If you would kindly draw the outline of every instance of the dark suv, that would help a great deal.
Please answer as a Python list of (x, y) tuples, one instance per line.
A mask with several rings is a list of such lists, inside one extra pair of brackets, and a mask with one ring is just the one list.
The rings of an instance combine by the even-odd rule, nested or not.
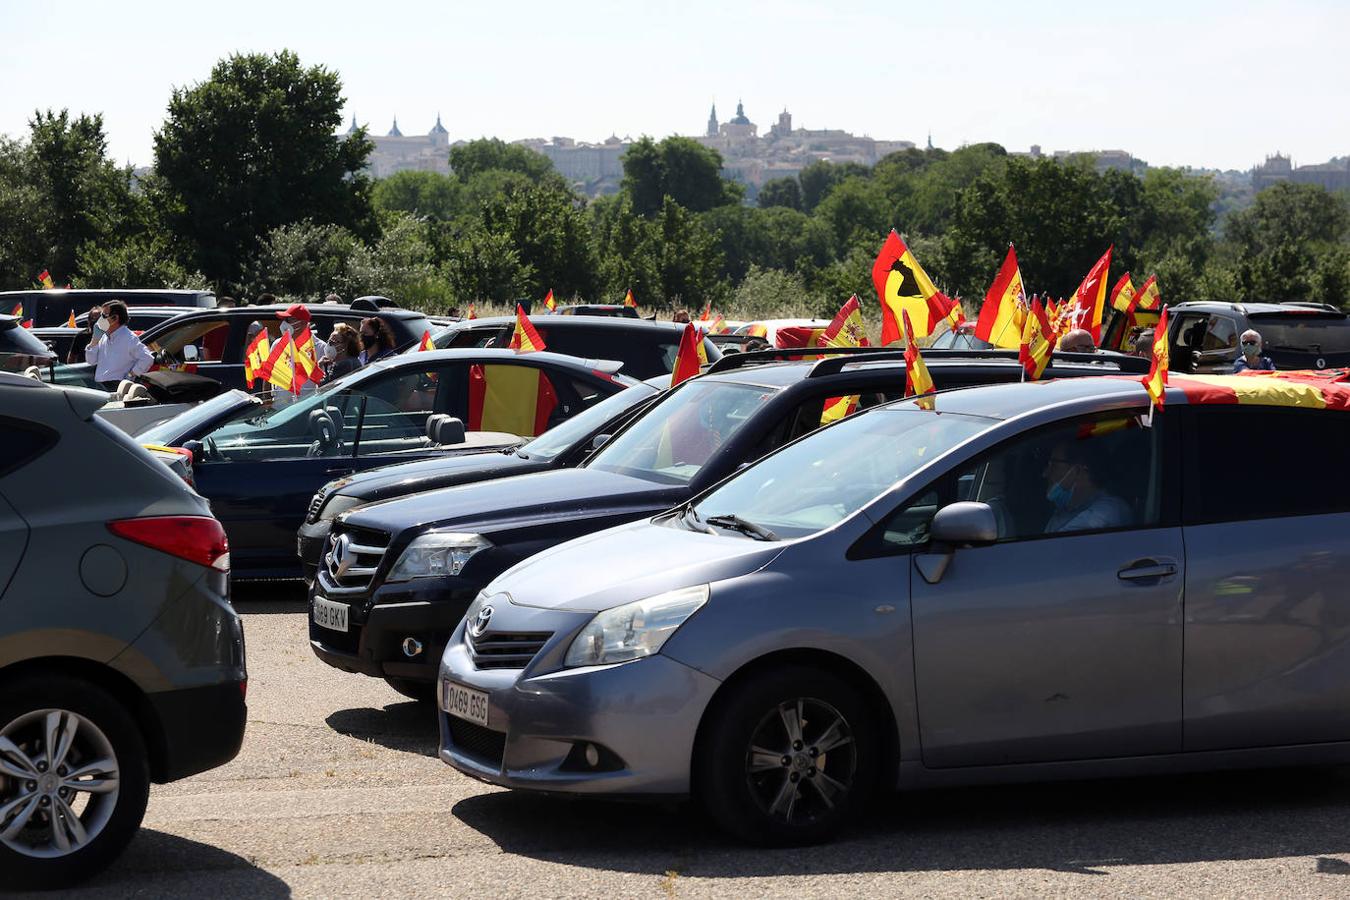
[(1264, 345), (1263, 354), (1269, 357), (1278, 369), (1320, 369), (1350, 366), (1350, 315), (1329, 305), (1306, 303), (1240, 303), (1196, 302), (1169, 305), (1170, 370), (1189, 373), (1229, 374), (1239, 354), (1239, 338), (1245, 330), (1252, 329), (1261, 334)]
[(0, 372), (0, 867), (5, 887), (55, 887), (83, 878), (110, 862), (135, 834), (146, 808), (150, 782), (169, 782), (224, 764), (237, 754), (244, 734), (246, 677), (242, 626), (229, 600), (229, 553), (224, 531), (204, 500), (121, 432), (94, 415), (106, 394), (59, 388)]
[(215, 308), (216, 298), (213, 292), (198, 290), (160, 289), (36, 289), (0, 292), (0, 312), (9, 314), (17, 304), (22, 305), (25, 321), (31, 320), (36, 328), (64, 325), (72, 312), (76, 315), (113, 300), (122, 300), (128, 307), (141, 306), (171, 306), (187, 308)]
[[(437, 490), (353, 509), (337, 517), (311, 593), (310, 643), (316, 655), (336, 668), (384, 678), (406, 694), (430, 698), (440, 656), (449, 634), (479, 591), (493, 578), (519, 561), (570, 539), (643, 518), (675, 506), (782, 445), (818, 427), (851, 399), (862, 409), (904, 396), (905, 368), (902, 352), (837, 351), (821, 361), (782, 361), (783, 350), (731, 355), (662, 396), (579, 466)], [(1023, 373), (1013, 351), (969, 352), (929, 353), (932, 377), (940, 388), (1018, 381)], [(1057, 354), (1046, 377), (1072, 377), (1146, 371), (1146, 360), (1114, 354)], [(515, 649), (505, 644), (495, 651), (509, 656)]]

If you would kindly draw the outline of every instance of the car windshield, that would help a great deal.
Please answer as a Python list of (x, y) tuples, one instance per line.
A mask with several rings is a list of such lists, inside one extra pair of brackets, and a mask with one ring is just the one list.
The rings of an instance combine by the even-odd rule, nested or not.
[(743, 427), (778, 390), (774, 388), (700, 379), (685, 383), (597, 452), (587, 463), (588, 467), (670, 484), (688, 484), (717, 449)]
[(1250, 325), (1260, 333), (1265, 348), (1278, 350), (1296, 350), (1315, 353), (1341, 353), (1350, 352), (1350, 318), (1342, 314), (1328, 314), (1313, 310), (1307, 312), (1266, 315), (1254, 314), (1250, 316)]
[[(890, 407), (843, 420), (789, 446), (733, 477), (694, 506), (698, 528), (718, 523), (718, 517), (767, 530), (780, 539), (803, 537), (835, 525), (928, 463), (993, 424), (990, 419), (929, 411), (913, 407)], [(676, 516), (673, 523), (686, 521)]]
[[(241, 401), (238, 391), (230, 391), (195, 405), (182, 413), (137, 434), (137, 440), (142, 443), (168, 444), (185, 435), (195, 437), (203, 425)], [(243, 408), (239, 415), (264, 409), (256, 399)]]
[(640, 383), (615, 394), (570, 419), (552, 428), (519, 449), (519, 455), (528, 459), (548, 462), (598, 431), (614, 419), (656, 394), (656, 389), (644, 383)]

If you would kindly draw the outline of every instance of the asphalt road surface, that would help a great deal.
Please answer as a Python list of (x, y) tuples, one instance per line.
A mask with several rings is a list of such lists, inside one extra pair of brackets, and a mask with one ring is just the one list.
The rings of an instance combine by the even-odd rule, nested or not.
[(461, 776), (437, 761), (433, 715), (373, 679), (339, 673), (318, 662), (309, 651), (301, 591), (241, 592), (250, 674), (248, 733), (240, 756), (226, 767), (153, 790), (143, 829), (119, 863), (72, 896), (106, 897), (639, 896), (663, 897), (1020, 896), (1350, 896), (1350, 770), (1314, 770), (935, 792), (886, 798), (869, 818), (832, 845), (787, 851), (749, 849), (720, 836), (692, 809), (549, 800), (497, 790)]

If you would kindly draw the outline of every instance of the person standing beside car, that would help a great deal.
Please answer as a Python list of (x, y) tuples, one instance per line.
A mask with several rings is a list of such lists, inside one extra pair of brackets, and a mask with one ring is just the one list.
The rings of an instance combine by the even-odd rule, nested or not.
[(1241, 354), (1233, 364), (1232, 372), (1236, 374), (1246, 371), (1274, 371), (1275, 367), (1272, 360), (1266, 356), (1262, 355), (1263, 343), (1261, 335), (1251, 328), (1242, 333), (1240, 340)]
[(112, 300), (100, 307), (93, 307), (88, 315), (94, 330), (85, 352), (85, 361), (95, 366), (95, 380), (109, 390), (115, 390), (120, 381), (133, 375), (145, 374), (155, 362), (150, 351), (126, 325), (129, 317), (126, 305), (122, 301)]

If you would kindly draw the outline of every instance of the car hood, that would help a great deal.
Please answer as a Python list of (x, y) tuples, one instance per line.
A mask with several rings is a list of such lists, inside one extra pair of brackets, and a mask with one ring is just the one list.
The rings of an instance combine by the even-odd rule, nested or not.
[(504, 592), (515, 605), (582, 612), (595, 612), (683, 587), (709, 583), (748, 574), (766, 566), (784, 549), (784, 542), (763, 542), (739, 535), (696, 532), (646, 519), (574, 539), (539, 553), (509, 569), (484, 590), (490, 596)]
[(562, 469), (436, 490), (362, 506), (340, 517), (343, 522), (352, 526), (380, 530), (396, 536), (406, 531), (435, 527), (487, 534), (550, 521), (585, 519), (588, 515), (647, 506), (657, 511), (680, 500), (688, 491), (681, 486), (659, 485), (632, 477), (590, 469)]
[(386, 466), (349, 476), (334, 493), (354, 497), (370, 502), (404, 496), (413, 493), (538, 471), (547, 467), (546, 463), (525, 459), (513, 452), (479, 451)]

